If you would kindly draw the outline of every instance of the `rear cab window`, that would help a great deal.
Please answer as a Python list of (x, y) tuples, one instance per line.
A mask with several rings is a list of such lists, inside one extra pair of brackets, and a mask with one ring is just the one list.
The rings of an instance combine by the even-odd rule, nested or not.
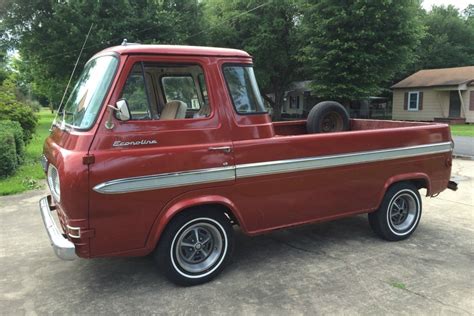
[(162, 77), (161, 82), (163, 89), (165, 99), (167, 102), (173, 100), (178, 99), (186, 103), (188, 109), (195, 109), (199, 110), (200, 106), (199, 101), (197, 97), (197, 92), (194, 81), (191, 75), (186, 76), (168, 76)]
[(229, 93), (231, 97), (233, 105), (237, 113), (241, 115), (252, 114), (262, 114), (267, 113), (258, 86), (253, 69), (251, 65), (223, 65), (223, 71)]

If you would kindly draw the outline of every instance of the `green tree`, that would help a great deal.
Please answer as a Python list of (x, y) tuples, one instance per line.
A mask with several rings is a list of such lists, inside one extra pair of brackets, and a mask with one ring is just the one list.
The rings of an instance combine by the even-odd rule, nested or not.
[(119, 0), (50, 1), (40, 0), (4, 0), (0, 12), (1, 29), (5, 32), (1, 34), (2, 46), (14, 47), (19, 50), (24, 66), (23, 70), (31, 81), (34, 92), (46, 96), (57, 107), (89, 27), (94, 24), (91, 34), (77, 68), (81, 69), (86, 61), (95, 53), (106, 47), (120, 44), (123, 38), (127, 38), (130, 42), (175, 44), (186, 43), (194, 44), (200, 40), (200, 36), (191, 36), (200, 30), (202, 16), (200, 2), (195, 0), (141, 0), (137, 1)]
[(469, 4), (463, 11), (463, 15), (468, 21), (473, 22), (474, 16), (474, 4)]
[[(237, 0), (233, 1), (221, 0), (207, 0), (205, 8), (205, 16), (208, 23), (207, 40), (210, 45), (236, 48), (245, 50), (254, 57), (256, 74), (260, 88), (265, 98), (273, 108), (274, 119), (279, 119), (285, 89), (291, 81), (295, 80), (299, 65), (296, 55), (299, 47), (297, 33), (300, 15), (298, 2), (293, 0), (264, 1), (260, 0)], [(270, 93), (274, 95), (274, 100), (265, 96)]]
[(414, 0), (401, 0), (397, 1), (387, 0), (374, 1), (366, 0), (318, 0), (306, 5), (305, 12), (302, 23), (303, 27), (302, 35), (305, 41), (301, 59), (304, 63), (310, 77), (314, 82), (314, 91), (320, 98), (338, 100), (344, 102), (350, 100), (379, 94), (382, 90), (394, 76), (412, 62), (415, 56), (414, 49), (417, 45), (422, 34), (422, 28), (418, 17), (419, 7), (419, 2)]
[(2, 49), (0, 46), (0, 85), (2, 84), (5, 79), (7, 79), (10, 74), (10, 71), (8, 70), (7, 61), (7, 53), (6, 49)]
[(423, 15), (423, 23), (426, 29), (426, 35), (420, 43), (418, 52), (419, 58), (413, 70), (474, 65), (474, 6), (470, 5), (465, 11), (463, 16), (454, 6), (434, 6), (431, 11)]

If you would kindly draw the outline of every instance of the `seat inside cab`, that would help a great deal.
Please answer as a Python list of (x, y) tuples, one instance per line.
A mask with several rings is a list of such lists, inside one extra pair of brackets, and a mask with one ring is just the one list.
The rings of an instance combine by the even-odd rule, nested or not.
[(166, 120), (200, 118), (206, 117), (210, 115), (210, 110), (206, 85), (203, 69), (198, 65), (191, 65), (149, 63), (141, 62), (134, 65), (128, 77), (120, 97), (128, 102), (132, 120)]

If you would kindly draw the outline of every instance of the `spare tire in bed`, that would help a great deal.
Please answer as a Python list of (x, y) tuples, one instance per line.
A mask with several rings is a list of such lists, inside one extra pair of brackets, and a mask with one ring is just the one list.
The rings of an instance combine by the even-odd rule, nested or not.
[(345, 131), (349, 130), (349, 115), (347, 111), (340, 103), (333, 101), (325, 101), (319, 103), (313, 107), (309, 113), (307, 120), (307, 133), (327, 133), (332, 132)]

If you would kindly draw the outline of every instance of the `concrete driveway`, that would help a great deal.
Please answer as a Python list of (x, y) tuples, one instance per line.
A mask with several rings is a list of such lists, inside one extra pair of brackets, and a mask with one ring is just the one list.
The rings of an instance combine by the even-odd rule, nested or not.
[(456, 136), (451, 137), (453, 138), (455, 144), (454, 149), (454, 154), (456, 155), (469, 157), (474, 158), (474, 137)]
[(217, 279), (205, 285), (188, 288), (178, 287), (166, 281), (157, 271), (151, 258), (125, 258), (61, 261), (53, 254), (38, 211), (37, 201), (46, 191), (36, 191), (10, 197), (0, 197), (0, 312), (5, 315), (66, 314), (217, 314), (249, 315), (354, 314), (372, 315), (389, 314), (472, 314), (474, 310), (474, 210), (473, 191), (474, 161), (454, 160), (454, 170), (460, 185), (458, 192), (446, 191), (436, 198), (425, 198), (422, 220), (415, 234), (407, 241), (392, 243), (380, 240), (371, 232), (365, 216), (361, 216), (249, 238), (237, 231), (234, 261)]

